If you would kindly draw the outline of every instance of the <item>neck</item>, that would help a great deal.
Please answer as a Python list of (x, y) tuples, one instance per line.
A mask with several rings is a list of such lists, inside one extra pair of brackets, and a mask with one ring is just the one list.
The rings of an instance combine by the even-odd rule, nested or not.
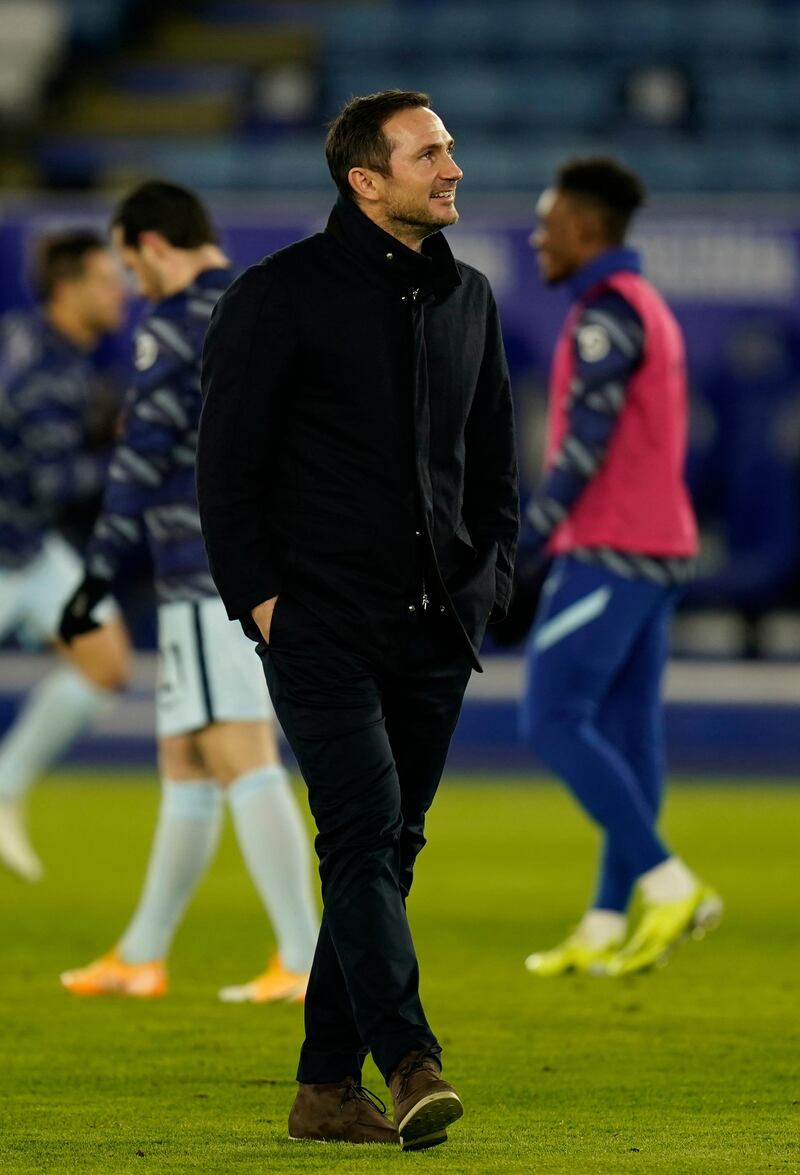
[(44, 315), (46, 321), (59, 333), (83, 351), (92, 351), (100, 341), (100, 332), (86, 323), (72, 307), (61, 303), (52, 303), (46, 307)]
[(192, 283), (203, 272), (210, 269), (229, 267), (230, 261), (219, 247), (213, 244), (207, 244), (191, 250), (176, 250), (173, 259), (169, 275), (165, 283), (163, 294), (166, 298), (180, 292)]
[(359, 203), (358, 206), (364, 215), (389, 235), (414, 252), (420, 252), (423, 241), (436, 230), (399, 221), (374, 208), (371, 204), (366, 205)]
[(596, 259), (615, 247), (607, 242), (600, 242), (586, 249), (576, 267), (575, 272), (579, 271), (596, 260)]

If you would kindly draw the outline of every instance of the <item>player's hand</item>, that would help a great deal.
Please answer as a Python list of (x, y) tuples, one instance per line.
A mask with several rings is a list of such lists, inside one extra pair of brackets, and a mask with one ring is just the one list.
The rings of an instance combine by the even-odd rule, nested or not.
[(92, 618), (91, 612), (109, 592), (110, 588), (108, 581), (87, 574), (64, 608), (59, 626), (58, 635), (63, 642), (69, 646), (75, 638), (93, 631), (100, 627), (100, 623)]
[(253, 620), (257, 626), (265, 642), (269, 645), (272, 618), (278, 597), (277, 595), (263, 602), (259, 605), (252, 609), (251, 614)]

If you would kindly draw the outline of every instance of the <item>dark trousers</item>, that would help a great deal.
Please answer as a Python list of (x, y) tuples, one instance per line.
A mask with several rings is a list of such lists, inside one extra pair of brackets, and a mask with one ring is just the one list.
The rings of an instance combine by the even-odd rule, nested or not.
[(259, 646), (274, 707), (305, 779), (315, 823), (324, 912), (305, 1005), (305, 1036), (297, 1076), (299, 1082), (320, 1083), (358, 1075), (369, 1051), (386, 1080), (408, 1052), (424, 1047), (440, 1051), (420, 1002), (418, 964), (406, 912), (415, 859), (425, 843), (424, 820), (438, 786), (470, 673), (470, 664), (447, 615), (419, 610), (391, 635), (384, 651), (366, 653), (320, 620), (293, 598), (284, 594), (277, 602), (268, 646)]

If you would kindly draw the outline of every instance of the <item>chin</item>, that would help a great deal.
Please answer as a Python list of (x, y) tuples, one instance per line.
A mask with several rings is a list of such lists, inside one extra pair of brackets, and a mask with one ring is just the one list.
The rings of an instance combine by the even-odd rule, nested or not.
[(454, 206), (437, 210), (437, 215), (431, 218), (431, 224), (437, 227), (445, 227), (453, 224), (457, 222), (460, 217)]

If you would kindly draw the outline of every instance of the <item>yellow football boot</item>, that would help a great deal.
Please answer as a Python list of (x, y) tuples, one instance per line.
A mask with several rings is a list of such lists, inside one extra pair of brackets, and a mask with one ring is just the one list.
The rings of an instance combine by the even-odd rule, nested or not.
[(284, 1001), (295, 1003), (304, 1002), (309, 977), (308, 973), (298, 973), (289, 971), (283, 966), (280, 956), (276, 954), (272, 958), (266, 971), (248, 983), (241, 985), (224, 987), (218, 993), (220, 1001), (228, 1003), (268, 1003)]
[(160, 960), (137, 964), (129, 964), (120, 959), (116, 949), (83, 968), (62, 973), (60, 979), (63, 986), (73, 994), (81, 996), (93, 996), (114, 994), (137, 998), (159, 998), (167, 995), (168, 983), (165, 964)]
[(623, 939), (615, 940), (602, 946), (590, 945), (577, 930), (562, 943), (550, 950), (530, 954), (525, 961), (525, 967), (531, 974), (544, 978), (554, 977), (574, 972), (595, 973), (596, 969), (603, 973), (605, 967), (620, 949)]
[(645, 903), (640, 920), (629, 940), (605, 966), (603, 974), (614, 977), (645, 971), (654, 966), (664, 965), (670, 953), (688, 937), (699, 939), (720, 923), (725, 904), (715, 890), (699, 882), (696, 889), (689, 897), (669, 902)]

